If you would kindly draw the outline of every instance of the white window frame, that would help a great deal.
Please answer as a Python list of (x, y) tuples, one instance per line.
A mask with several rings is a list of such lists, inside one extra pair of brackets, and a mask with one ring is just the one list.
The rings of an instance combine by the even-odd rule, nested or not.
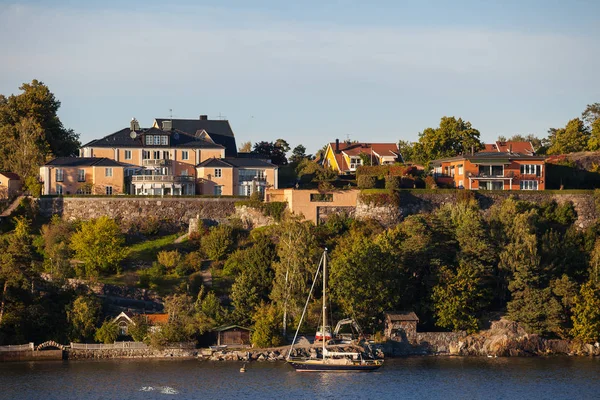
[(214, 171), (214, 177), (217, 178), (221, 178), (222, 176), (222, 169), (220, 168), (215, 168)]
[(58, 182), (63, 182), (64, 180), (64, 170), (61, 168), (57, 168), (55, 171), (55, 181)]
[(182, 160), (189, 160), (189, 152), (187, 150), (183, 150), (181, 153)]
[(217, 196), (222, 196), (223, 185), (215, 185), (214, 188), (214, 195)]
[(164, 135), (161, 135), (160, 138), (160, 144), (166, 146), (168, 145), (168, 136)]
[(155, 135), (154, 138), (153, 145), (160, 145), (161, 143), (161, 136), (157, 135)]
[(62, 196), (64, 192), (63, 187), (61, 184), (57, 184), (56, 187), (56, 191), (57, 195), (61, 195)]
[(128, 160), (132, 159), (132, 154), (131, 150), (124, 150), (124, 159)]
[(78, 169), (78, 182), (85, 182), (86, 178), (86, 173), (85, 169)]
[(539, 190), (539, 182), (536, 180), (521, 180), (520, 183), (520, 190)]
[(113, 168), (111, 167), (106, 167), (105, 170), (105, 177), (112, 177), (113, 175)]
[(153, 145), (154, 143), (154, 136), (152, 135), (146, 135), (145, 138), (145, 144), (148, 145)]
[(105, 190), (106, 195), (112, 195), (113, 193), (113, 187), (111, 186), (107, 186), (106, 185)]
[(458, 176), (463, 176), (464, 174), (464, 166), (463, 164), (459, 164), (457, 170), (458, 168)]

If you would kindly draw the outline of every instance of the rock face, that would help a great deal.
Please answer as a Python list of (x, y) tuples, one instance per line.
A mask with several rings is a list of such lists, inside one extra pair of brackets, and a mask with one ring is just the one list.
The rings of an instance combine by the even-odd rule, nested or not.
[[(443, 190), (422, 192), (421, 191), (399, 191), (399, 207), (392, 205), (375, 206), (370, 204), (361, 203), (360, 196), (357, 203), (355, 216), (360, 219), (372, 218), (378, 220), (387, 227), (410, 215), (431, 212), (447, 204), (456, 204), (458, 191), (447, 191)], [(575, 225), (581, 229), (585, 229), (593, 224), (600, 215), (595, 203), (594, 195), (590, 193), (573, 194), (568, 192), (562, 193), (538, 191), (521, 191), (489, 192), (478, 191), (475, 196), (483, 213), (486, 214), (493, 205), (500, 203), (512, 195), (517, 199), (538, 203), (555, 200), (559, 205), (569, 201), (573, 204), (578, 217)]]
[(58, 198), (43, 198), (37, 199), (40, 213), (47, 216), (57, 214), (68, 220), (87, 220), (104, 216), (108, 216), (118, 219), (125, 226), (153, 221), (160, 225), (161, 229), (176, 231), (187, 227), (190, 219), (198, 217), (209, 223), (222, 223), (235, 213), (235, 198), (179, 198), (175, 197), (165, 198), (105, 197), (60, 197)]
[(275, 219), (269, 216), (266, 216), (259, 210), (255, 208), (243, 205), (241, 206), (236, 206), (235, 211), (234, 218), (239, 218), (242, 222), (245, 228), (248, 229), (256, 228), (275, 224)]

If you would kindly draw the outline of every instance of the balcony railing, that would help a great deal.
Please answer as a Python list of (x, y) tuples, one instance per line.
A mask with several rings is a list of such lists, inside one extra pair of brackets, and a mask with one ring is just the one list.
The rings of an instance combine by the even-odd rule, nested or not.
[(190, 176), (185, 176), (163, 175), (132, 175), (132, 182), (194, 182), (196, 177)]
[(159, 167), (170, 166), (171, 164), (171, 160), (167, 159), (144, 159), (143, 162), (143, 166), (150, 166)]
[(256, 176), (252, 177), (248, 176), (240, 176), (239, 178), (239, 182), (250, 182), (254, 181), (259, 182), (266, 182), (266, 177), (262, 176)]

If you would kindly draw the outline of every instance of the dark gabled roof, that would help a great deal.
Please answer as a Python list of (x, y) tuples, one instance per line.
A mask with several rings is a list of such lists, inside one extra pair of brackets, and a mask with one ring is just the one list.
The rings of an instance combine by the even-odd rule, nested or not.
[(7, 179), (12, 180), (20, 180), (20, 176), (18, 174), (11, 172), (0, 172), (0, 175), (2, 175), (6, 177)]
[(226, 168), (233, 168), (234, 166), (226, 162), (222, 159), (212, 158), (210, 158), (197, 165), (197, 167), (207, 167)]
[(249, 331), (253, 331), (253, 329), (251, 328), (246, 327), (238, 325), (226, 325), (228, 326), (223, 326), (215, 328), (214, 327), (214, 331), (219, 332), (225, 331), (228, 330), (235, 328), (238, 328)]
[(277, 168), (277, 166), (261, 159), (243, 158), (235, 158), (227, 157), (219, 159), (217, 158), (212, 158), (208, 159), (197, 165), (197, 167), (215, 167), (230, 168), (234, 167), (241, 168)]
[[(205, 140), (187, 132), (176, 129), (169, 131), (164, 131), (154, 127), (140, 130), (136, 138), (132, 139), (130, 127), (128, 127), (100, 139), (92, 141), (81, 147), (112, 147), (159, 148), (175, 147), (176, 148), (224, 148), (223, 145)], [(168, 135), (170, 138), (170, 145), (145, 145), (144, 138), (145, 135)]]
[(123, 167), (127, 166), (127, 165), (111, 159), (103, 157), (102, 158), (94, 157), (58, 157), (46, 163), (45, 165), (50, 166), (77, 167), (90, 166), (113, 167)]
[(157, 118), (155, 120), (157, 126), (162, 127), (163, 121), (172, 121), (172, 128), (195, 136), (196, 132), (206, 131), (212, 140), (217, 144), (224, 146), (227, 157), (235, 157), (237, 154), (237, 147), (234, 134), (228, 120), (190, 119), (183, 119)]
[(416, 321), (418, 322), (419, 320), (417, 316), (414, 312), (410, 311), (393, 311), (391, 312), (386, 312), (385, 314), (387, 318), (391, 321)]

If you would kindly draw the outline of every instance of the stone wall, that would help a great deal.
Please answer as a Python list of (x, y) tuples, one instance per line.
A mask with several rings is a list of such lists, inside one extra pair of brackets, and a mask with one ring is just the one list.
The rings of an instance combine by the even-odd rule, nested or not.
[(19, 361), (32, 361), (55, 360), (63, 360), (63, 350), (48, 350), (34, 351), (30, 350), (28, 351), (4, 351), (0, 352), (0, 362)]
[[(431, 212), (447, 204), (452, 204), (456, 203), (459, 195), (466, 192), (460, 191), (428, 191), (424, 192), (408, 191), (400, 191), (399, 198), (399, 207), (392, 205), (376, 205), (362, 203), (359, 196), (357, 203), (356, 212), (356, 218), (373, 218), (381, 221), (384, 225), (389, 226), (410, 215)], [(562, 193), (538, 191), (475, 192), (475, 197), (479, 203), (482, 212), (487, 213), (492, 206), (501, 202), (511, 196), (521, 200), (539, 203), (555, 200), (559, 205), (566, 202), (572, 202), (578, 217), (576, 225), (583, 230), (593, 224), (600, 215), (596, 207), (594, 195), (590, 193), (579, 193), (575, 194), (567, 192)]]
[(233, 198), (149, 198), (115, 197), (53, 197), (37, 199), (40, 213), (46, 216), (57, 214), (68, 220), (87, 220), (104, 216), (108, 216), (119, 219), (124, 226), (147, 223), (148, 220), (158, 222), (161, 228), (169, 230), (179, 230), (188, 226), (190, 219), (198, 217), (209, 224), (222, 223), (235, 213), (235, 201), (240, 200)]
[(66, 356), (69, 360), (98, 359), (129, 358), (192, 358), (198, 356), (198, 349), (181, 349), (177, 348), (171, 349), (153, 349), (110, 349), (96, 350), (74, 349), (69, 349), (65, 350)]
[(354, 217), (356, 209), (356, 207), (350, 206), (318, 206), (317, 209), (317, 220), (319, 224), (326, 222), (329, 217), (333, 215), (345, 215), (349, 217)]

